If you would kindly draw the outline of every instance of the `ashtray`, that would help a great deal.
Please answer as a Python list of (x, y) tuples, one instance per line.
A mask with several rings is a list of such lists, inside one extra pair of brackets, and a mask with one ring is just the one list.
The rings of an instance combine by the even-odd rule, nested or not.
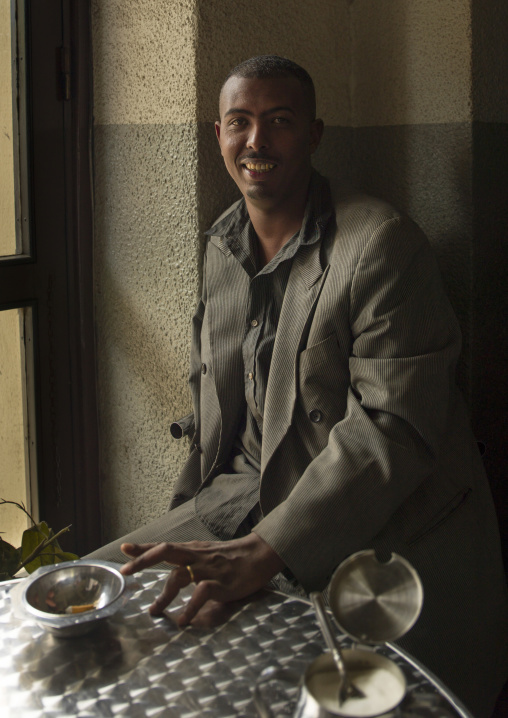
[(114, 614), (124, 603), (126, 580), (115, 564), (102, 561), (89, 561), (85, 559), (45, 566), (38, 569), (10, 592), (18, 616), (34, 620), (40, 627), (60, 637), (78, 636), (87, 633)]

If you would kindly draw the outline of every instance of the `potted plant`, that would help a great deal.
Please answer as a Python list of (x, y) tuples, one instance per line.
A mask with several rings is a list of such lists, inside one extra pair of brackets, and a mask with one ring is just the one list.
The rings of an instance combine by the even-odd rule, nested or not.
[(12, 580), (24, 568), (29, 574), (41, 566), (67, 561), (74, 560), (78, 558), (75, 554), (63, 551), (58, 542), (60, 536), (70, 530), (71, 526), (67, 526), (56, 533), (44, 521), (36, 522), (22, 503), (0, 499), (0, 506), (8, 504), (16, 506), (27, 515), (32, 523), (32, 526), (23, 532), (20, 546), (17, 548), (0, 537), (0, 581)]

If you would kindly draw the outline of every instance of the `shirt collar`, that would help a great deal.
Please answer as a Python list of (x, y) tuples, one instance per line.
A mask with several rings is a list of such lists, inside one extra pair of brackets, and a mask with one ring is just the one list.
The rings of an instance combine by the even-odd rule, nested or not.
[[(310, 182), (308, 199), (301, 229), (283, 246), (272, 262), (276, 260), (281, 255), (276, 263), (293, 256), (302, 244), (313, 244), (321, 238), (324, 230), (332, 214), (332, 200), (328, 181), (313, 169)], [(252, 227), (244, 198), (242, 199), (205, 234), (211, 236), (220, 237), (222, 246), (230, 251), (233, 244), (238, 243), (240, 237), (249, 237)]]

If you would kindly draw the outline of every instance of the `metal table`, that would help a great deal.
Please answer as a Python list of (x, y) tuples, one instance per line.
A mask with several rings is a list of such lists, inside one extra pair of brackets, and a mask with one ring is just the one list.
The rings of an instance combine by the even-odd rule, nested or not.
[[(8, 718), (69, 717), (127, 716), (131, 718), (221, 718), (258, 716), (252, 700), (255, 681), (266, 666), (288, 667), (302, 675), (305, 667), (325, 649), (311, 605), (300, 599), (273, 592), (261, 592), (255, 599), (227, 606), (228, 613), (211, 611), (201, 625), (179, 630), (173, 620), (189, 597), (191, 588), (184, 590), (167, 612), (167, 617), (153, 618), (146, 611), (157, 594), (165, 572), (150, 570), (138, 575), (131, 589), (132, 595), (120, 611), (90, 634), (74, 639), (57, 638), (35, 625), (13, 617), (9, 595), (13, 583), (0, 584), (0, 716)], [(394, 718), (472, 718), (462, 705), (428, 672), (394, 645), (378, 649), (399, 664), (407, 677), (408, 693), (401, 706), (390, 714)], [(266, 687), (266, 694), (275, 716), (291, 716), (296, 702), (297, 688), (280, 681)], [(350, 643), (345, 636), (341, 642), (347, 647)]]

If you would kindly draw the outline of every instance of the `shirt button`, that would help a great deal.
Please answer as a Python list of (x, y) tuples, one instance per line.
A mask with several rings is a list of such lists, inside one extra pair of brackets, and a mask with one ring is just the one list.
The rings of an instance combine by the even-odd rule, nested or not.
[(253, 380), (253, 372), (249, 372), (248, 374), (248, 378), (249, 380)]
[(201, 366), (201, 372), (203, 375), (206, 374), (207, 371), (207, 367), (205, 363), (202, 363)]
[(257, 327), (258, 325), (258, 320), (254, 319), (251, 322), (251, 326), (253, 327)]
[(314, 409), (309, 413), (309, 417), (310, 419), (313, 423), (317, 423), (321, 422), (322, 418), (322, 412), (316, 409)]

